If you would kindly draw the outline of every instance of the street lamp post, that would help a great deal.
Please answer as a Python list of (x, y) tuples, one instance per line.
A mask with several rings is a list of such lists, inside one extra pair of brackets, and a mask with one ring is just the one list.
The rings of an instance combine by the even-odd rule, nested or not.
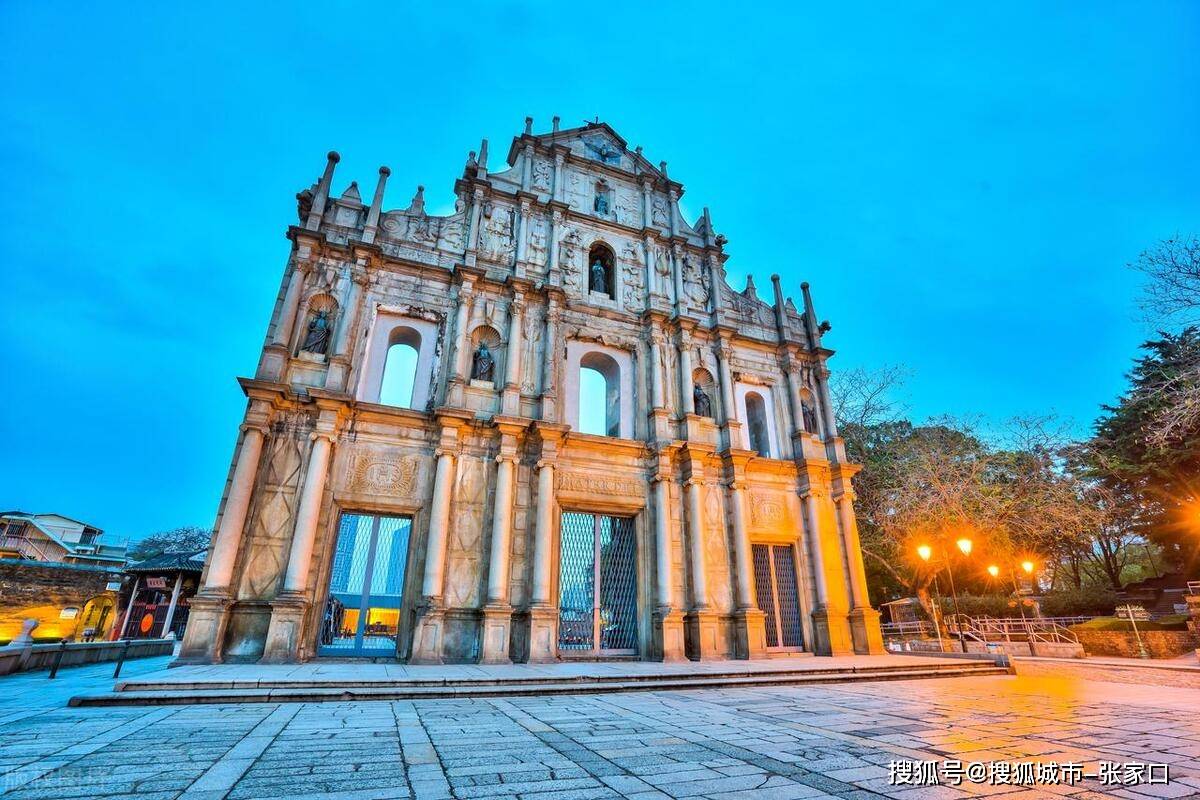
[[(967, 654), (968, 650), (965, 641), (953, 573), (949, 559), (945, 557), (944, 562), (949, 579), (955, 615), (955, 625), (960, 646), (962, 652)], [(956, 544), (964, 556), (969, 555), (972, 549), (973, 544), (970, 539), (964, 537), (957, 540)], [(918, 554), (924, 561), (929, 562), (932, 555), (932, 548), (927, 545), (920, 545), (918, 549)]]

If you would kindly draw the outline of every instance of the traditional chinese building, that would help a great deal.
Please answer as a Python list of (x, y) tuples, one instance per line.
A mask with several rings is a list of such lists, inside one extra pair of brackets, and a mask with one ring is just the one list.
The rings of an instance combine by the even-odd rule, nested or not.
[(620, 656), (663, 660), (761, 657), (775, 652), (882, 653), (877, 613), (870, 608), (859, 545), (848, 462), (828, 400), (827, 348), (805, 283), (802, 310), (786, 299), (776, 275), (768, 298), (760, 298), (752, 281), (740, 292), (726, 284), (724, 237), (715, 231), (707, 209), (690, 224), (680, 213), (683, 186), (602, 122), (561, 130), (556, 117), (552, 131), (535, 135), (529, 119), (498, 170), (490, 170), (486, 139), (454, 183), (455, 213), (428, 215), (421, 186), (406, 209), (384, 211), (385, 167), (368, 203), (353, 182), (339, 197), (330, 193), (339, 156), (331, 152), (320, 180), (298, 195), (299, 217), (256, 374), (240, 382), (249, 399), (199, 594), (194, 597), (180, 660), (296, 661), (323, 656), (386, 656), (417, 663), (537, 661)]

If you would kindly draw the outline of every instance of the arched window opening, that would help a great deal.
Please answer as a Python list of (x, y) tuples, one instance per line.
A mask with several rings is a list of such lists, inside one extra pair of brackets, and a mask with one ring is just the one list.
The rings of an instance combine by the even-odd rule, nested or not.
[(750, 444), (750, 448), (763, 457), (771, 457), (765, 403), (761, 395), (756, 392), (750, 392), (745, 395), (745, 400)]
[(581, 358), (579, 373), (579, 428), (581, 432), (604, 436), (621, 437), (620, 422), (620, 366), (608, 355), (601, 353), (590, 353)]
[(588, 273), (589, 291), (605, 294), (611, 298), (616, 296), (615, 277), (615, 257), (612, 250), (604, 244), (597, 243), (589, 250), (588, 263)]
[(380, 389), (379, 404), (405, 408), (412, 408), (418, 357), (421, 342), (419, 333), (409, 328), (399, 328), (391, 332)]

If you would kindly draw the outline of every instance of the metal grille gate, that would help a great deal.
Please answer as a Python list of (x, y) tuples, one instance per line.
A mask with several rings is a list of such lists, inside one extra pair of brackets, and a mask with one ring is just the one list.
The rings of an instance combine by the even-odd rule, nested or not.
[(794, 549), (789, 545), (775, 545), (753, 544), (752, 548), (755, 583), (758, 607), (765, 613), (766, 640), (767, 648), (797, 650), (803, 648), (803, 642)]
[(329, 591), (321, 627), (318, 654), (324, 656), (395, 656), (411, 526), (411, 518), (345, 514), (341, 518), (331, 572)]
[(563, 512), (561, 524), (559, 589), (560, 611), (558, 645), (560, 650), (574, 653), (635, 654), (637, 649), (636, 542), (632, 519), (575, 512)]

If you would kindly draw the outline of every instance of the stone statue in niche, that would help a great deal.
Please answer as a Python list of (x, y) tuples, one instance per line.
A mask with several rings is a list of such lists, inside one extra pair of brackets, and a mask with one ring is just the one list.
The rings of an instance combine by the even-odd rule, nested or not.
[(471, 380), (494, 381), (495, 361), (486, 342), (480, 344), (473, 357), (471, 376)]
[(608, 293), (608, 287), (607, 272), (602, 262), (597, 258), (591, 265), (589, 273), (589, 291), (593, 291), (603, 293)]
[(602, 191), (598, 191), (594, 200), (594, 209), (598, 215), (607, 215), (609, 212), (609, 201), (606, 193)]
[(806, 432), (813, 434), (818, 434), (818, 422), (815, 408), (811, 400), (807, 397), (802, 399), (802, 416), (803, 422)]
[(306, 335), (300, 350), (322, 355), (326, 354), (331, 333), (330, 327), (329, 312), (325, 310), (319, 310), (309, 324)]
[(695, 409), (695, 413), (699, 416), (713, 418), (711, 403), (710, 399), (705, 391), (699, 385), (695, 385), (693, 389), (693, 396)]

